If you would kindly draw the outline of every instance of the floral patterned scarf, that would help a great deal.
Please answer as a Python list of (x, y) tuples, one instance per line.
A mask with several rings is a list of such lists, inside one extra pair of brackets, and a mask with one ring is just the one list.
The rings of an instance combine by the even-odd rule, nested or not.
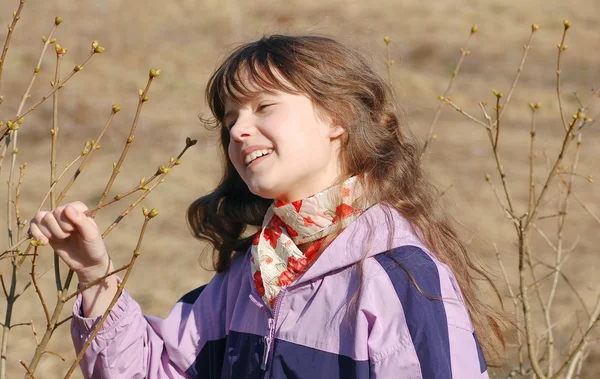
[[(256, 234), (251, 247), (251, 268), (257, 291), (269, 308), (273, 310), (276, 297), (282, 288), (290, 284), (300, 275), (306, 271), (316, 258), (316, 254), (327, 236), (337, 227), (337, 223), (342, 222), (343, 229), (365, 210), (352, 208), (353, 202), (362, 194), (356, 177), (352, 177), (340, 186), (334, 186), (308, 198), (290, 203), (275, 201), (266, 214), (261, 228)], [(296, 246), (313, 241), (313, 243), (304, 253)]]

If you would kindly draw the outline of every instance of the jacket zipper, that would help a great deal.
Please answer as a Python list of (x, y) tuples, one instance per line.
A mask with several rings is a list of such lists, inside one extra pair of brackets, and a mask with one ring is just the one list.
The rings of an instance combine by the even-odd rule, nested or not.
[(255, 298), (252, 293), (248, 296), (252, 302), (259, 308), (263, 310), (267, 314), (268, 320), (268, 331), (267, 335), (263, 337), (263, 356), (261, 362), (260, 368), (262, 371), (266, 371), (268, 360), (270, 353), (271, 346), (274, 336), (275, 321), (270, 310), (260, 301)]
[(268, 348), (266, 349), (266, 353), (263, 359), (264, 366), (267, 371), (265, 372), (264, 379), (270, 379), (271, 367), (269, 367), (269, 363), (273, 364), (272, 363), (273, 358), (274, 354), (274, 349), (271, 345), (274, 343), (275, 335), (275, 328), (276, 328), (280, 305), (286, 291), (286, 288), (282, 288), (276, 298), (273, 313), (273, 317), (269, 319), (269, 329)]

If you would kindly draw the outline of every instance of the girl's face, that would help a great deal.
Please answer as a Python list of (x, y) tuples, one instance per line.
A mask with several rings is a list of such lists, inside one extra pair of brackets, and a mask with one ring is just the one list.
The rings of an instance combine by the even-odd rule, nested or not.
[(252, 193), (261, 197), (289, 202), (305, 198), (331, 186), (341, 173), (339, 158), (340, 144), (340, 137), (346, 130), (340, 125), (336, 125), (317, 114), (314, 106), (309, 98), (303, 95), (275, 91), (271, 93), (263, 92), (245, 104), (239, 105), (230, 100), (226, 101), (223, 123), (230, 131), (230, 143), (228, 149), (228, 155), (237, 171)]

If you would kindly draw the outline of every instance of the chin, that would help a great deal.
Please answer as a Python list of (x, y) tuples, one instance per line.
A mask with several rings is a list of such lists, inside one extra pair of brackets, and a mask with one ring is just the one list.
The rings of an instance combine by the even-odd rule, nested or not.
[(266, 186), (262, 184), (261, 185), (253, 184), (248, 184), (248, 189), (249, 189), (251, 193), (262, 198), (269, 199), (273, 200), (278, 198), (278, 192), (273, 189), (275, 188), (267, 186)]

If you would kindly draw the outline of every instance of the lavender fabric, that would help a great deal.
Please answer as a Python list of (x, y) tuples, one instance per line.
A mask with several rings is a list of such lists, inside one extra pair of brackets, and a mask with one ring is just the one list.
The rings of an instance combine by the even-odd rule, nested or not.
[[(256, 291), (251, 275), (249, 252), (238, 254), (228, 271), (215, 275), (208, 284), (189, 293), (177, 302), (166, 319), (143, 315), (139, 306), (125, 290), (86, 353), (80, 365), (85, 378), (149, 378), (205, 378), (210, 379), (239, 378), (296, 378), (300, 379), (345, 378), (488, 378), (487, 367), (456, 280), (448, 267), (437, 260), (417, 238), (408, 224), (398, 213), (379, 204), (370, 208), (338, 236), (308, 270), (280, 292), (272, 313), (265, 305)], [(71, 331), (76, 351), (80, 350), (99, 319), (81, 317), (81, 296), (74, 303)], [(419, 290), (410, 279), (412, 275)]]

